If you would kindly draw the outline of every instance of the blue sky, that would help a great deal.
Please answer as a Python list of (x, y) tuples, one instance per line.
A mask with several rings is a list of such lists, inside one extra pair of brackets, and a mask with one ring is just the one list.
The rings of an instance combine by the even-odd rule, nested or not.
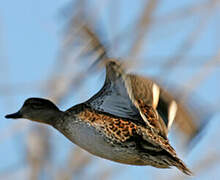
[[(39, 85), (47, 79), (51, 72), (56, 59), (59, 53), (59, 49), (61, 45), (60, 41), (62, 37), (63, 22), (60, 10), (65, 7), (69, 1), (65, 1), (59, 0), (55, 1), (49, 0), (45, 1), (23, 0), (18, 1), (4, 0), (0, 2), (0, 109), (0, 134), (3, 137), (7, 136), (7, 130), (19, 122), (4, 119), (4, 115), (11, 112), (17, 111), (25, 99), (31, 96), (45, 96), (42, 89)], [(180, 45), (188, 35), (198, 25), (200, 16), (198, 15), (187, 17), (182, 19), (176, 23), (162, 23), (162, 25), (154, 24), (150, 33), (145, 39), (147, 45), (142, 48), (141, 58), (159, 57), (163, 56), (168, 57), (178, 50)], [(219, 49), (218, 32), (220, 26), (218, 25), (219, 13), (215, 11), (206, 26), (205, 30), (201, 34), (201, 38), (187, 55), (188, 59), (186, 60), (193, 63), (192, 67), (187, 67), (181, 66), (175, 69), (167, 78), (172, 82), (180, 83), (180, 81), (185, 82), (192, 77), (193, 74), (199, 71), (200, 65), (207, 62)], [(7, 138), (0, 138), (0, 154), (1, 158), (0, 169), (0, 175), (9, 167), (24, 166), (25, 153), (24, 149), (25, 137), (30, 127), (34, 125), (21, 119), (22, 130)], [(219, 125), (219, 115), (216, 115), (212, 120), (209, 131), (206, 136), (190, 154), (186, 155), (182, 152), (181, 156), (191, 166), (203, 155), (220, 149), (217, 137), (219, 137), (218, 129)], [(121, 179), (152, 179), (159, 173), (165, 180), (167, 174), (175, 174), (176, 169), (172, 170), (164, 170), (147, 167), (129, 167), (111, 162), (107, 161), (103, 161), (105, 167), (126, 168), (119, 176), (116, 175), (112, 178)], [(219, 82), (219, 67), (217, 67), (200, 86), (200, 90), (195, 91), (206, 100), (212, 102), (219, 98), (220, 83)], [(62, 161), (69, 149), (73, 147), (72, 144), (50, 127), (52, 145), (53, 143), (56, 148), (57, 157), (55, 161)], [(127, 4), (125, 0), (120, 3), (127, 6), (121, 6), (120, 16), (118, 21), (122, 29), (134, 19), (134, 16), (142, 6), (130, 1)], [(175, 11), (189, 5), (191, 1), (169, 1), (162, 2), (156, 12), (155, 17), (161, 18), (168, 13)], [(213, 179), (219, 179), (220, 165), (214, 165), (210, 172), (198, 177), (194, 177), (194, 179), (208, 179), (211, 174)], [(158, 76), (159, 67), (152, 67), (146, 71), (144, 67), (139, 71), (144, 74), (149, 74), (153, 76)], [(102, 22), (110, 33), (107, 15), (101, 18)], [(60, 105), (63, 108), (73, 105), (72, 100), (67, 100)], [(87, 96), (91, 95), (101, 86), (101, 82), (97, 87), (91, 87)], [(101, 78), (99, 74), (90, 81), (95, 82)], [(75, 99), (74, 103), (80, 102), (80, 98), (76, 98), (77, 95), (73, 95)], [(7, 86), (14, 87), (10, 89), (6, 89)], [(208, 150), (201, 151), (206, 148), (210, 146)], [(172, 37), (168, 32), (173, 32)], [(210, 139), (214, 142), (210, 145)], [(202, 57), (202, 59), (194, 58), (195, 57)], [(101, 11), (105, 13), (105, 8)], [(170, 137), (176, 141), (175, 137)], [(91, 172), (93, 167), (89, 167)]]

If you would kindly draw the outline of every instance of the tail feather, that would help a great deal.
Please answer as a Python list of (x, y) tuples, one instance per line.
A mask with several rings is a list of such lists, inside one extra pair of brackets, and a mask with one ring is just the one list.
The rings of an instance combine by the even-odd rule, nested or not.
[(173, 166), (177, 167), (178, 169), (187, 175), (192, 176), (193, 175), (192, 171), (188, 168), (187, 167), (182, 160), (181, 160), (177, 157), (175, 157), (175, 161), (173, 162)]

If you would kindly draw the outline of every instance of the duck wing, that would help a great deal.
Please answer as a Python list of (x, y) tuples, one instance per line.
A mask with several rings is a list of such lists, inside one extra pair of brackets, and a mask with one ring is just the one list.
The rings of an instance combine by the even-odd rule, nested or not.
[(106, 64), (106, 79), (104, 85), (101, 90), (85, 103), (93, 108), (93, 109), (104, 112), (109, 113), (116, 116), (126, 118), (136, 123), (149, 126), (159, 134), (166, 138), (167, 134), (167, 129), (166, 125), (161, 117), (158, 113), (156, 109), (159, 99), (159, 94), (158, 86), (151, 81), (145, 82), (147, 80), (140, 81), (141, 77), (133, 75), (126, 74), (124, 69), (121, 64), (117, 61), (113, 60), (108, 60)]
[(135, 121), (139, 121), (139, 123), (145, 124), (146, 123), (140, 121), (141, 117), (138, 110), (133, 103), (129, 97), (129, 96), (125, 83), (124, 79), (123, 81), (124, 70), (120, 64), (116, 61), (110, 60), (106, 62), (106, 78), (103, 86), (99, 92), (98, 92), (86, 102), (85, 103), (94, 109), (103, 112), (109, 113), (116, 116), (129, 119), (133, 119)]
[(169, 119), (166, 118), (165, 108), (163, 109), (158, 109), (158, 105), (162, 104), (161, 103), (160, 98), (161, 89), (156, 83), (151, 80), (141, 76), (132, 74), (127, 74), (127, 87), (131, 93), (130, 92), (130, 97), (137, 108), (138, 108), (143, 120), (149, 125), (152, 127), (157, 129), (164, 137), (167, 136), (168, 130)]
[(152, 111), (157, 111), (154, 113), (159, 115), (158, 119), (156, 122), (152, 122), (153, 124), (157, 123), (156, 127), (158, 126), (160, 130), (166, 131), (167, 134), (172, 125), (177, 114), (178, 106), (178, 105), (174, 98), (167, 92), (162, 88), (155, 82), (142, 76), (132, 74), (128, 74), (127, 77), (129, 78), (130, 82), (130, 88), (132, 89), (133, 95), (133, 99), (134, 99), (138, 102), (138, 106), (142, 107), (146, 106), (151, 107)]

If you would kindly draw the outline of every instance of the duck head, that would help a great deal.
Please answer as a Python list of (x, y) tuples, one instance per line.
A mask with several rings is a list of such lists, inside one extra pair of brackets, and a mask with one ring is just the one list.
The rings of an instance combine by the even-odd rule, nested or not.
[(14, 119), (23, 118), (38, 122), (44, 123), (52, 125), (54, 120), (62, 113), (55, 104), (50, 101), (46, 99), (38, 98), (30, 98), (26, 100), (21, 108), (18, 112), (11, 114), (6, 115), (5, 118), (9, 118)]

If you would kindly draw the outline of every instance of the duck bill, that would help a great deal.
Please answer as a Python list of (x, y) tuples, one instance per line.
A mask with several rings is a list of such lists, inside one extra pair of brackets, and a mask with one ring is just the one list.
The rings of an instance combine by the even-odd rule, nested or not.
[(10, 114), (6, 115), (5, 118), (10, 119), (8, 118), (15, 119), (22, 118), (22, 115), (20, 111), (17, 112), (12, 114)]

